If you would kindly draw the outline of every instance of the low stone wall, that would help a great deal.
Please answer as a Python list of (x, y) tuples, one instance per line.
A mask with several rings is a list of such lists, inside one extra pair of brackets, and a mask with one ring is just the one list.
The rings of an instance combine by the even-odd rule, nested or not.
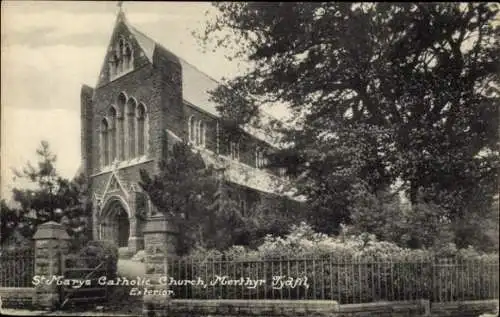
[(368, 316), (375, 317), (402, 317), (425, 316), (426, 312), (425, 304), (421, 301), (407, 302), (386, 302), (363, 304), (340, 305), (335, 301), (291, 300), (177, 300), (169, 300), (166, 309), (166, 315), (170, 317), (200, 317), (204, 316), (217, 317), (248, 317), (263, 316), (284, 317), (315, 316), (319, 317), (323, 316), (334, 317)]
[(13, 287), (4, 288), (0, 287), (0, 295), (2, 302), (2, 307), (7, 308), (23, 308), (32, 307), (32, 302), (35, 295), (35, 288), (11, 288)]
[(363, 304), (348, 304), (340, 305), (338, 313), (333, 316), (338, 317), (355, 317), (362, 316), (391, 317), (430, 316), (429, 307), (429, 302), (425, 300), (418, 301), (390, 302), (361, 303)]
[(333, 317), (470, 317), (477, 317), (484, 313), (495, 311), (498, 306), (498, 300), (478, 301), (470, 301), (430, 304), (428, 300), (423, 300), (399, 302), (383, 302), (341, 305), (334, 301), (293, 300), (205, 300), (171, 299), (167, 301), (164, 314), (157, 314), (172, 317), (254, 317), (258, 316), (281, 317), (295, 317), (310, 316), (320, 317), (324, 316)]
[(479, 300), (475, 301), (448, 302), (444, 303), (433, 303), (431, 306), (432, 317), (453, 317), (457, 316), (464, 317), (477, 317), (485, 313), (491, 313), (496, 312), (498, 307), (499, 301), (497, 300)]
[(255, 316), (312, 316), (313, 312), (318, 316), (332, 316), (332, 313), (338, 311), (338, 304), (334, 301), (325, 301), (271, 300), (191, 300), (173, 299), (168, 301), (167, 311), (167, 315), (173, 317), (203, 316), (220, 317), (229, 317), (236, 316), (240, 317)]

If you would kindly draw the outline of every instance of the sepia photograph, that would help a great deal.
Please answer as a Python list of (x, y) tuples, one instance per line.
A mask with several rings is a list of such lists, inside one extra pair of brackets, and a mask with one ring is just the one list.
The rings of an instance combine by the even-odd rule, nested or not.
[(496, 2), (254, 2), (22, 1), (8, 0), (1, 3), (0, 232), (0, 315), (13, 316), (335, 317), (499, 317), (500, 4)]

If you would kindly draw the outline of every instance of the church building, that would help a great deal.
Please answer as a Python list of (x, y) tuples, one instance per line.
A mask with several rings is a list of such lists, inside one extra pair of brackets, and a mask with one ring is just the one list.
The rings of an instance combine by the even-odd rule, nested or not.
[(128, 248), (132, 253), (144, 248), (142, 233), (144, 224), (138, 214), (149, 215), (154, 207), (139, 186), (141, 168), (154, 175), (158, 170), (158, 162), (168, 156), (168, 149), (176, 142), (183, 141), (188, 143), (200, 154), (204, 161), (222, 171), (224, 181), (236, 188), (234, 197), (243, 212), (263, 197), (284, 197), (281, 189), (286, 187), (288, 182), (282, 170), (266, 168), (266, 153), (276, 147), (276, 139), (264, 131), (249, 126), (241, 128), (241, 136), (234, 140), (221, 137), (223, 128), (215, 104), (210, 101), (208, 92), (218, 86), (217, 82), (130, 25), (120, 9), (95, 88), (84, 85), (81, 90), (81, 139), (82, 167), (90, 185), (93, 219), (93, 238), (99, 240), (112, 240), (121, 248)]

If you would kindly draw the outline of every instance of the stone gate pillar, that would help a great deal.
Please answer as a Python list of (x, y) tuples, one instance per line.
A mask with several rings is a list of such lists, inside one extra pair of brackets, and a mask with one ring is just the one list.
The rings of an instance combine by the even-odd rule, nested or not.
[(167, 261), (170, 256), (175, 255), (177, 235), (177, 230), (163, 213), (158, 213), (148, 218), (146, 225), (144, 229), (145, 256), (146, 274), (145, 278), (150, 280), (151, 286), (145, 289), (143, 296), (143, 316), (166, 316), (165, 307), (169, 298), (168, 287), (165, 283), (160, 283), (162, 276), (165, 281), (168, 271), (168, 265)]
[(142, 219), (147, 216), (146, 212), (146, 195), (142, 192), (138, 191), (137, 186), (132, 186), (132, 198), (128, 200), (129, 206), (131, 213), (129, 221), (130, 221), (130, 234), (128, 244), (129, 251), (134, 254), (138, 251), (144, 249), (144, 239), (142, 229), (143, 229), (145, 220)]
[(61, 268), (62, 255), (67, 253), (69, 248), (69, 236), (62, 225), (53, 221), (49, 221), (39, 226), (33, 238), (35, 247), (35, 274), (34, 279), (35, 295), (32, 302), (36, 306), (41, 307), (47, 310), (52, 310), (56, 308), (60, 302), (60, 296), (59, 287), (54, 279), (62, 275)]

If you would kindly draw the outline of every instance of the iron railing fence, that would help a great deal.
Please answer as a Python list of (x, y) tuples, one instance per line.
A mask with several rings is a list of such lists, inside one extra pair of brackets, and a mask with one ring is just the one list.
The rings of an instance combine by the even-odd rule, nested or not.
[[(317, 258), (283, 258), (259, 260), (233, 259), (215, 259), (197, 260), (182, 258), (170, 259), (165, 279), (175, 298), (210, 299), (300, 299), (335, 300), (341, 303), (359, 303), (379, 301), (398, 301), (426, 299), (436, 302), (493, 299), (499, 299), (499, 259), (465, 259), (459, 258), (400, 260), (395, 259), (375, 260), (368, 258), (354, 258), (344, 259), (332, 256)], [(33, 287), (32, 281), (34, 273), (34, 249), (2, 250), (0, 256), (0, 287)], [(77, 278), (68, 272), (65, 278)]]
[(498, 260), (432, 259), (374, 261), (361, 258), (341, 259), (331, 256), (319, 258), (289, 258), (258, 260), (229, 260), (217, 259), (197, 260), (180, 258), (169, 260), (168, 273), (165, 282), (174, 293), (173, 298), (212, 299), (296, 299), (335, 300), (341, 303), (359, 303), (379, 301), (400, 301), (426, 299), (436, 302), (491, 299), (496, 299), (499, 295), (499, 265)]
[(4, 249), (0, 250), (0, 287), (14, 287), (18, 288), (25, 287), (33, 287), (32, 281), (34, 274), (34, 249), (26, 247), (27, 248), (13, 249)]

